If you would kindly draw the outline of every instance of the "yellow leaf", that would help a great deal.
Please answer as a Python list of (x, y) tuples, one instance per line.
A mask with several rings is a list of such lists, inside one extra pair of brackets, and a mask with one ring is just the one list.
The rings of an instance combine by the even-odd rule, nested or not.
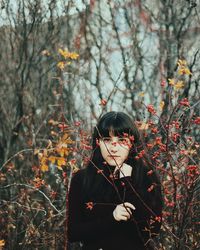
[(178, 81), (174, 86), (175, 90), (178, 90), (183, 88), (184, 86), (184, 85), (183, 81)]
[(188, 67), (187, 68), (187, 64), (186, 60), (183, 60), (179, 59), (178, 62), (178, 68), (179, 66), (178, 74), (181, 75), (192, 75), (192, 74)]
[(51, 156), (47, 159), (53, 164), (54, 164), (56, 160), (56, 157), (52, 156)]
[(57, 159), (57, 165), (60, 166), (67, 164), (66, 163), (66, 161), (64, 157), (61, 157)]
[(188, 150), (188, 153), (191, 155), (197, 155), (197, 151), (195, 149), (193, 150)]
[(159, 106), (161, 111), (163, 110), (165, 103), (164, 101), (161, 101)]
[(178, 70), (178, 74), (181, 75), (192, 75), (192, 74), (188, 67), (182, 67)]
[(43, 172), (47, 172), (49, 169), (48, 165), (44, 164), (42, 165), (41, 166), (41, 171)]
[(40, 161), (42, 165), (45, 164), (46, 164), (47, 160), (47, 158), (45, 157), (41, 157)]
[(77, 167), (73, 167), (73, 171), (72, 169), (73, 174), (79, 171), (80, 169)]
[(76, 60), (79, 56), (77, 53), (73, 52), (71, 53), (69, 53), (69, 57), (72, 59)]
[(187, 64), (186, 60), (183, 60), (179, 59), (177, 64), (178, 64), (179, 67), (186, 66)]
[(175, 79), (173, 77), (172, 79), (168, 79), (169, 83), (169, 85), (173, 86), (175, 83)]
[(70, 143), (68, 142), (67, 142), (68, 138), (66, 141), (59, 141), (61, 142), (57, 145), (56, 149), (57, 153), (62, 157), (66, 155), (68, 155), (68, 151), (69, 151), (67, 143)]
[(3, 247), (5, 245), (5, 241), (4, 240), (0, 240), (0, 247)]
[(57, 63), (57, 67), (61, 69), (62, 70), (64, 70), (65, 64), (65, 62), (61, 61)]
[(66, 50), (59, 49), (58, 51), (60, 55), (64, 57), (66, 59), (68, 56), (69, 52)]
[(140, 92), (139, 95), (140, 97), (144, 97), (145, 93), (144, 92)]
[(70, 137), (69, 136), (66, 132), (62, 137), (61, 141), (62, 140), (66, 140)]
[(62, 147), (58, 146), (56, 149), (56, 151), (62, 158), (64, 155), (64, 151), (63, 153)]
[(60, 55), (64, 57), (66, 60), (68, 58), (76, 60), (79, 56), (78, 54), (74, 52), (70, 52), (66, 50), (60, 49), (58, 51)]

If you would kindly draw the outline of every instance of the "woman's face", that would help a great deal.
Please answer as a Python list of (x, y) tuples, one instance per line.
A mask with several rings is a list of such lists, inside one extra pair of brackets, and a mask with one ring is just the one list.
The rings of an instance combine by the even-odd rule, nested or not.
[(109, 137), (105, 137), (101, 138), (99, 144), (101, 152), (102, 155), (105, 161), (111, 166), (121, 166), (127, 158), (131, 147), (131, 143), (129, 138), (127, 137), (123, 137), (111, 136)]

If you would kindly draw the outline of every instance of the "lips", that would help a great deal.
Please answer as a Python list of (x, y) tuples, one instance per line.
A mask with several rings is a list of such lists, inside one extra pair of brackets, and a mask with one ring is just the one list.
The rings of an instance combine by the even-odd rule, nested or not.
[(108, 155), (108, 157), (115, 158), (119, 157), (121, 156), (113, 155)]

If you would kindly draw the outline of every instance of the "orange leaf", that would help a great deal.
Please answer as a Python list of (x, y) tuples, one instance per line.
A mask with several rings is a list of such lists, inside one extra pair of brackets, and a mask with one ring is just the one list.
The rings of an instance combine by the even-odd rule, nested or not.
[(49, 169), (48, 165), (44, 164), (42, 165), (41, 166), (41, 171), (43, 172), (47, 172)]
[(47, 159), (53, 164), (54, 164), (56, 160), (56, 157), (52, 156), (51, 156)]
[(59, 159), (58, 157), (57, 164), (59, 166), (61, 166), (66, 164), (66, 161), (64, 157), (60, 157)]
[(3, 247), (5, 245), (5, 241), (4, 240), (0, 240), (0, 247)]

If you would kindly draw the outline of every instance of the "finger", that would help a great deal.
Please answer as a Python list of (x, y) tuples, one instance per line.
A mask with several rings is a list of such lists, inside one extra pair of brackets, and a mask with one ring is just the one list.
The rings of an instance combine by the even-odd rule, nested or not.
[(126, 211), (122, 211), (121, 210), (120, 215), (129, 216), (130, 216), (130, 213)]
[(135, 210), (135, 206), (132, 204), (128, 202), (126, 202), (122, 204), (124, 205), (122, 206), (128, 207), (134, 210)]
[(120, 210), (127, 213), (132, 214), (132, 213), (131, 209), (127, 207), (124, 207)]
[(121, 211), (130, 211), (128, 212), (132, 214), (131, 208), (128, 208), (130, 207), (123, 205), (125, 204), (121, 204), (119, 208)]
[(129, 220), (131, 216), (128, 212), (123, 212), (119, 215), (122, 216), (124, 216), (128, 218)]
[(127, 211), (129, 215), (132, 215), (132, 212), (130, 208), (126, 208), (126, 212)]
[(127, 216), (123, 215), (120, 217), (120, 220), (127, 221), (129, 218)]

